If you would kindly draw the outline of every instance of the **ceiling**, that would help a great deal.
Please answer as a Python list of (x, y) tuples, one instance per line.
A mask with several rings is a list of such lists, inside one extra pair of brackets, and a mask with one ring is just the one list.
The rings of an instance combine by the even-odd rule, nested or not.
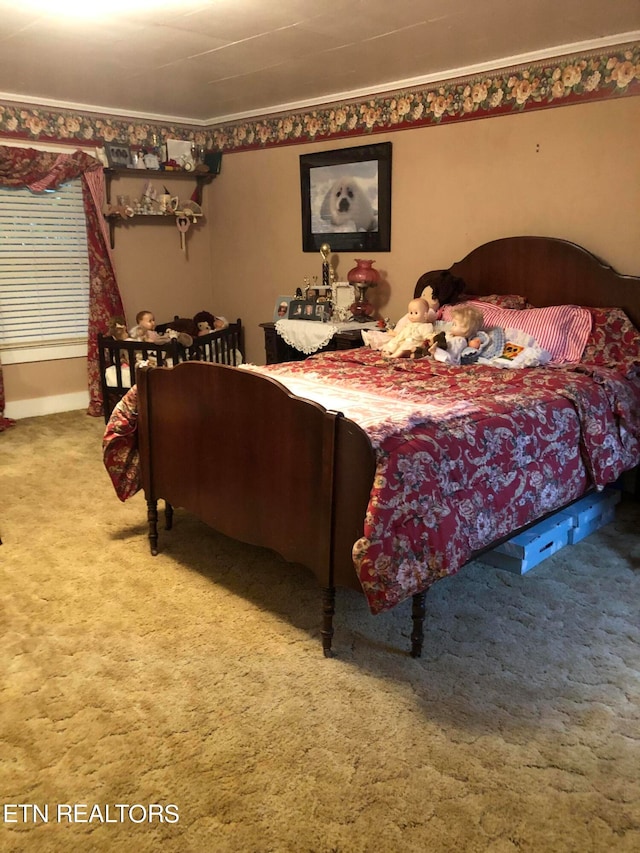
[(635, 40), (640, 36), (640, 0), (577, 0), (522, 2), (511, 0), (207, 0), (158, 0), (145, 10), (132, 11), (133, 0), (121, 14), (109, 13), (109, 1), (83, 0), (99, 16), (97, 20), (60, 17), (31, 7), (39, 0), (0, 0), (0, 100), (98, 111), (111, 114), (165, 119), (205, 125), (402, 88), (571, 52)]

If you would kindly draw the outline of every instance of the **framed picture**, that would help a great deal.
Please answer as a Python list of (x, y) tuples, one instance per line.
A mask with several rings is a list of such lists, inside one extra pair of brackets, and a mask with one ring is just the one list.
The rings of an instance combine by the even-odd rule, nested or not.
[(340, 308), (349, 308), (355, 299), (355, 293), (354, 286), (347, 282), (337, 282), (333, 285), (332, 292), (333, 290), (332, 296), (335, 307)]
[(120, 143), (105, 143), (104, 147), (108, 162), (109, 168), (133, 168), (133, 161), (130, 147)]
[(281, 319), (287, 319), (289, 315), (289, 305), (292, 300), (292, 296), (279, 296), (275, 304), (273, 319), (276, 322)]
[(318, 252), (322, 243), (328, 243), (333, 251), (390, 251), (391, 203), (391, 182), (392, 144), (388, 142), (300, 155), (300, 169), (303, 252)]
[(312, 321), (322, 321), (325, 316), (325, 312), (327, 303), (317, 303), (315, 299), (292, 299), (289, 306), (289, 319)]

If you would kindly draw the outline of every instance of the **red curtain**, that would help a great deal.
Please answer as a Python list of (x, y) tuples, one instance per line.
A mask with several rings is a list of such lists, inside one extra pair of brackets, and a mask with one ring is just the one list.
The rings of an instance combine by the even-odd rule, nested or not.
[[(74, 178), (82, 177), (84, 208), (87, 226), (90, 280), (88, 337), (88, 382), (90, 399), (88, 414), (98, 416), (102, 414), (102, 397), (99, 373), (97, 338), (98, 333), (107, 329), (110, 317), (125, 314), (117, 284), (109, 246), (108, 232), (102, 212), (102, 203), (104, 196), (104, 177), (102, 165), (94, 158), (80, 150), (70, 154), (61, 154), (4, 146), (0, 146), (0, 185), (11, 187), (27, 187), (35, 192), (51, 189)], [(0, 431), (5, 425), (11, 425), (11, 421), (2, 417), (5, 403), (1, 370), (0, 366)]]

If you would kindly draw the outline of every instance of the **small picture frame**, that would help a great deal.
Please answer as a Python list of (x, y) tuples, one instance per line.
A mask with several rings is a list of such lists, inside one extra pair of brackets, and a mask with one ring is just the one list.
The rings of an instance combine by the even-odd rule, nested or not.
[(274, 322), (283, 319), (289, 319), (289, 307), (293, 297), (288, 295), (278, 296), (275, 305), (273, 318)]
[(109, 168), (115, 169), (130, 168), (134, 167), (131, 149), (127, 144), (115, 143), (105, 143), (104, 148), (107, 158)]
[(325, 313), (324, 305), (321, 302), (320, 304), (314, 299), (292, 299), (289, 306), (289, 319), (311, 321), (322, 321)]
[(332, 299), (333, 303), (336, 308), (349, 308), (354, 301), (355, 297), (354, 287), (348, 282), (337, 282), (333, 285), (332, 292)]

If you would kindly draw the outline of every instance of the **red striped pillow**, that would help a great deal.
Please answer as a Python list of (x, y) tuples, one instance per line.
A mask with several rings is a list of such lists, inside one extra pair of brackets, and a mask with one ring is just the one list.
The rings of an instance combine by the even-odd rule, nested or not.
[[(526, 311), (500, 308), (486, 303), (471, 301), (483, 312), (484, 326), (488, 328), (495, 326), (523, 331), (533, 337), (539, 346), (551, 353), (550, 364), (570, 364), (579, 362), (590, 334), (592, 323), (592, 316), (586, 308), (573, 305), (562, 305), (531, 309)], [(442, 319), (450, 320), (450, 311), (453, 306), (446, 306)]]

